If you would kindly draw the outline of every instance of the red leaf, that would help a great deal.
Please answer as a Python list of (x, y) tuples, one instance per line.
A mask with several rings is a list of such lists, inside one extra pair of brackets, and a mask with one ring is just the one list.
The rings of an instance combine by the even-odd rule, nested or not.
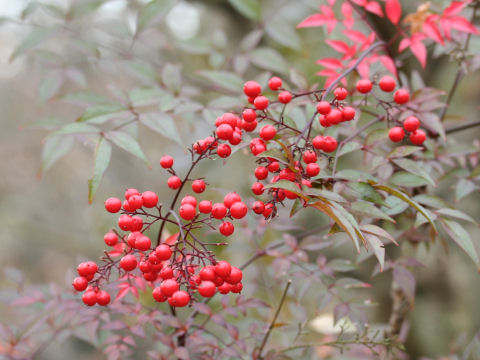
[(399, 45), (398, 51), (401, 52), (403, 51), (410, 46), (411, 40), (410, 42), (410, 38), (406, 38), (402, 39)]
[(371, 1), (367, 3), (365, 7), (366, 10), (379, 16), (379, 17), (383, 17), (384, 16), (383, 11), (379, 3), (378, 3), (374, 1)]
[(305, 19), (299, 24), (298, 23), (297, 28), (312, 27), (318, 27), (323, 25), (327, 23), (329, 20), (325, 15), (318, 13), (310, 16)]
[(353, 9), (349, 2), (343, 2), (342, 5), (341, 10), (343, 17), (344, 15), (343, 23), (346, 28), (349, 29), (353, 27), (355, 21), (353, 17)]
[(401, 15), (402, 11), (400, 2), (397, 0), (386, 0), (385, 8), (387, 17), (392, 23), (396, 25), (398, 24), (401, 17)]
[(459, 31), (476, 34), (480, 33), (478, 29), (466, 19), (464, 17), (460, 16), (449, 17), (451, 27)]
[(363, 7), (367, 4), (367, 0), (353, 0), (351, 1), (358, 5)]
[(344, 30), (343, 33), (352, 41), (357, 43), (362, 44), (368, 41), (367, 37), (362, 33), (360, 31), (352, 30)]
[(339, 59), (333, 58), (324, 58), (316, 61), (317, 64), (327, 67), (329, 69), (334, 69), (343, 68), (343, 64), (342, 63)]
[(442, 16), (450, 17), (451, 16), (458, 14), (464, 7), (468, 5), (471, 1), (453, 1), (450, 6), (445, 9)]
[(396, 67), (391, 57), (384, 55), (383, 55), (379, 57), (380, 62), (384, 65), (385, 68), (389, 71), (396, 77), (398, 76)]
[(333, 7), (335, 4), (336, 0), (328, 0), (328, 2), (329, 6)]
[(369, 58), (368, 60), (367, 58), (362, 61), (361, 61), (357, 67), (357, 70), (359, 74), (362, 78), (367, 78), (369, 77), (370, 63)]
[(430, 38), (439, 43), (444, 46), (444, 41), (442, 36), (437, 26), (436, 21), (437, 19), (438, 21), (438, 16), (436, 15), (430, 15), (426, 20), (423, 25), (422, 31)]
[(169, 237), (164, 241), (165, 244), (170, 245), (171, 245), (177, 242), (180, 234), (181, 233), (177, 232)]
[(108, 255), (112, 257), (116, 257), (122, 255), (126, 245), (122, 242), (118, 242), (113, 248), (114, 249), (110, 251), (109, 250)]
[(410, 48), (412, 52), (419, 61), (421, 65), (425, 68), (426, 64), (427, 56), (427, 51), (425, 46), (422, 41), (423, 37), (423, 35), (419, 33), (412, 35)]
[(340, 53), (345, 54), (349, 52), (350, 48), (345, 42), (338, 40), (332, 40), (328, 39), (324, 41), (332, 48)]

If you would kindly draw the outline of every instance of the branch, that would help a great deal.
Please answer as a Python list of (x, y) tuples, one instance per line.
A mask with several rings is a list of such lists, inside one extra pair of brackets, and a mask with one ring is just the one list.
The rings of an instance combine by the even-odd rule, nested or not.
[(474, 121), (459, 125), (445, 130), (446, 134), (449, 134), (464, 130), (479, 126), (480, 126), (480, 120), (476, 120), (478, 121)]

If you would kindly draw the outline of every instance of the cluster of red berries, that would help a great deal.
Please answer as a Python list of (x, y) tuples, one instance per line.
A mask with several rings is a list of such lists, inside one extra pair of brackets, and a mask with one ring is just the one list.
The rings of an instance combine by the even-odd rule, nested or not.
[(419, 129), (420, 125), (420, 122), (418, 118), (414, 116), (408, 116), (403, 122), (403, 128), (399, 126), (394, 127), (389, 130), (389, 137), (391, 141), (396, 142), (400, 142), (404, 139), (405, 135), (405, 131), (410, 132), (409, 138), (410, 142), (415, 145), (419, 145), (423, 144), (426, 139), (426, 134), (423, 130)]
[(79, 277), (74, 278), (72, 285), (79, 292), (86, 291), (82, 296), (82, 300), (86, 305), (91, 306), (98, 304), (98, 305), (105, 306), (110, 303), (110, 294), (105, 291), (99, 290), (99, 288), (94, 286), (89, 286), (88, 284), (94, 277), (98, 270), (98, 266), (95, 262), (90, 261), (86, 262), (83, 262), (78, 265), (77, 270)]

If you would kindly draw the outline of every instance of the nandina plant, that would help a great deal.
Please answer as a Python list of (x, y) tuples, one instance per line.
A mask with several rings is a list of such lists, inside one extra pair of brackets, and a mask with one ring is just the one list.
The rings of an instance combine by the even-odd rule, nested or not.
[[(107, 249), (98, 259), (80, 262), (68, 299), (58, 309), (71, 311), (66, 321), (56, 321), (60, 314), (52, 314), (53, 337), (78, 327), (90, 329), (95, 344), (103, 346), (109, 358), (123, 358), (142, 350), (152, 359), (181, 358), (307, 358), (316, 349), (321, 356), (333, 356), (346, 350), (351, 357), (400, 358), (409, 353), (405, 345), (408, 333), (407, 315), (415, 299), (415, 268), (423, 265), (417, 259), (396, 252), (403, 243), (428, 244), (448, 236), (480, 266), (474, 242), (459, 222), (476, 222), (473, 218), (447, 202), (450, 197), (433, 189), (457, 169), (462, 169), (461, 185), (456, 186), (456, 199), (461, 199), (476, 190), (480, 174), (478, 143), (461, 154), (452, 150), (452, 134), (480, 125), (478, 121), (445, 127), (446, 110), (469, 63), (468, 47), (471, 37), (479, 33), (474, 24), (478, 1), (454, 1), (445, 9), (432, 9), (422, 3), (415, 13), (404, 13), (401, 1), (328, 1), (314, 14), (299, 23), (298, 28), (326, 26), (329, 37), (324, 41), (342, 57), (322, 58), (316, 62), (326, 68), (319, 72), (320, 79), (310, 84), (283, 76), (281, 70), (238, 83), (237, 78), (225, 71), (204, 72), (209, 84), (235, 93), (216, 115), (207, 137), (195, 138), (182, 158), (164, 153), (156, 170), (165, 172), (159, 187), (168, 189), (168, 197), (159, 197), (157, 189), (139, 189), (128, 187), (124, 194), (113, 194), (104, 202), (105, 210), (118, 216), (102, 239)], [(172, 117), (178, 109), (162, 102), (166, 87), (171, 101), (178, 106), (203, 100), (199, 94), (180, 93), (180, 70), (165, 65), (161, 85), (132, 90), (122, 104), (89, 105), (81, 117), (49, 135), (43, 166), (48, 167), (71, 147), (72, 136), (88, 135), (95, 143), (95, 170), (89, 182), (89, 200), (92, 200), (109, 163), (113, 144), (145, 160), (139, 144), (126, 128), (132, 124), (142, 124), (178, 141), (178, 131)], [(408, 48), (424, 68), (429, 64), (428, 42), (461, 53), (458, 73), (445, 101), (444, 92), (410, 81), (410, 74), (403, 71), (403, 54)], [(348, 273), (375, 256), (374, 276), (391, 270), (392, 308), (386, 328), (371, 326), (366, 310), (373, 303), (360, 292), (372, 285)], [(238, 188), (208, 192), (222, 181), (211, 172), (199, 173), (202, 163), (211, 162), (217, 167), (231, 167), (230, 158), (236, 156), (253, 165), (244, 175), (251, 182), (251, 192)], [(335, 323), (341, 327), (336, 337), (318, 338), (306, 325), (313, 315), (329, 306), (332, 310)], [(238, 234), (249, 256), (241, 264), (222, 259), (232, 251), (229, 239)], [(11, 354), (38, 354), (45, 346), (31, 348), (20, 340), (11, 343)], [(247, 271), (266, 258), (273, 260), (260, 266), (274, 300), (264, 290), (259, 291), (259, 274)], [(43, 295), (29, 296), (12, 304), (42, 302), (51, 308), (56, 302)], [(346, 258), (328, 258), (328, 251), (348, 243)], [(374, 26), (383, 17), (393, 36), (388, 38)], [(233, 0), (234, 7), (249, 18), (255, 9)], [(160, 344), (138, 350), (134, 336)], [(140, 12), (146, 23), (151, 20), (146, 14), (160, 3), (154, 1)], [(343, 26), (340, 40), (330, 35), (337, 26)], [(160, 102), (161, 112), (149, 112), (150, 103)], [(140, 21), (134, 39), (141, 36), (145, 24)], [(269, 240), (268, 230), (275, 232), (278, 241)], [(202, 113), (210, 118), (208, 106), (201, 106)]]

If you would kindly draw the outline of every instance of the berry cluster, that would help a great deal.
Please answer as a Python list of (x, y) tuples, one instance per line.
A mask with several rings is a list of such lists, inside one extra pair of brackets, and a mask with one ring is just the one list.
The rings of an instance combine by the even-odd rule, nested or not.
[(403, 122), (403, 128), (399, 126), (394, 127), (389, 130), (389, 137), (391, 141), (396, 142), (400, 142), (404, 139), (405, 135), (405, 131), (410, 132), (409, 138), (410, 142), (415, 145), (419, 145), (423, 144), (426, 139), (426, 134), (423, 130), (419, 129), (420, 125), (420, 122), (418, 118), (414, 116), (408, 116)]

